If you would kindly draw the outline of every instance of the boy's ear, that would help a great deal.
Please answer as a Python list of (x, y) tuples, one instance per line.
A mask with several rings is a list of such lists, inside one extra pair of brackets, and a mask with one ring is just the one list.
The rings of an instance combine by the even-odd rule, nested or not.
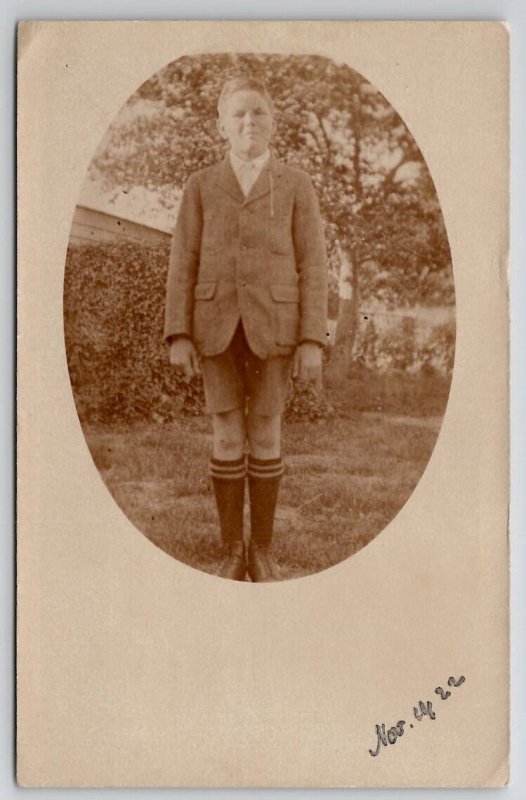
[(224, 128), (222, 121), (220, 117), (216, 120), (216, 126), (218, 131), (222, 138), (227, 139), (228, 137)]

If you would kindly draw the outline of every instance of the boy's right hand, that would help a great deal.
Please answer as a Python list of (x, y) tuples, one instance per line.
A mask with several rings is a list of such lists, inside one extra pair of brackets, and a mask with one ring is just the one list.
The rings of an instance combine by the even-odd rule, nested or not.
[(182, 336), (174, 339), (171, 343), (169, 357), (172, 365), (183, 372), (185, 376), (188, 380), (201, 373), (198, 356), (192, 341), (186, 337)]

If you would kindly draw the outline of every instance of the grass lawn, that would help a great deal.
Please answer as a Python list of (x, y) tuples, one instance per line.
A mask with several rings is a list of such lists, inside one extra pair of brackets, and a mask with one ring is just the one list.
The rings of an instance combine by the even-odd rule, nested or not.
[[(400, 417), (367, 412), (316, 422), (295, 422), (284, 425), (283, 453), (286, 460), (286, 471), (279, 496), (273, 551), (285, 579), (318, 572), (349, 557), (377, 536), (404, 505), (419, 480), (432, 452), (441, 423), (441, 417)], [(147, 424), (124, 429), (85, 426), (84, 430), (94, 461), (115, 500), (133, 524), (156, 545), (178, 560), (203, 571), (214, 573), (220, 548), (214, 499), (208, 473), (208, 463), (211, 447), (211, 422), (205, 417), (194, 417), (159, 425)], [(248, 508), (246, 504), (245, 520), (248, 531)]]

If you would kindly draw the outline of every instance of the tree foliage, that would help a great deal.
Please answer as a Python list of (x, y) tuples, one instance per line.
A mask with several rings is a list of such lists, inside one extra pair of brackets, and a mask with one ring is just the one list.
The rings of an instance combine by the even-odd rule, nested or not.
[(316, 187), (326, 228), (333, 293), (337, 291), (339, 265), (338, 248), (348, 251), (353, 267), (353, 292), (357, 300), (378, 300), (387, 305), (452, 303), (454, 299), (449, 246), (437, 195), (422, 154), (402, 119), (379, 91), (353, 69), (322, 57), (242, 54), (217, 54), (183, 57), (171, 63), (136, 90), (111, 127), (92, 163), (91, 170), (110, 189), (123, 192), (139, 186), (154, 190), (167, 208), (175, 206), (179, 192), (192, 171), (217, 162), (224, 156), (225, 145), (216, 130), (217, 100), (224, 80), (239, 74), (252, 74), (266, 84), (273, 99), (277, 128), (273, 145), (279, 157), (308, 171)]

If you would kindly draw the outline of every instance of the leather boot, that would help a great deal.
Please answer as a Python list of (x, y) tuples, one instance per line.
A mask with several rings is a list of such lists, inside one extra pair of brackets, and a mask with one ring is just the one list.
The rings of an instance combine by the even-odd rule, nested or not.
[(243, 541), (235, 540), (224, 545), (223, 550), (223, 554), (218, 567), (217, 576), (233, 580), (244, 581), (246, 570), (245, 550)]
[(270, 582), (280, 580), (279, 570), (275, 562), (269, 553), (269, 549), (268, 544), (264, 544), (251, 540), (248, 549), (248, 555), (247, 570), (250, 577), (253, 582)]

